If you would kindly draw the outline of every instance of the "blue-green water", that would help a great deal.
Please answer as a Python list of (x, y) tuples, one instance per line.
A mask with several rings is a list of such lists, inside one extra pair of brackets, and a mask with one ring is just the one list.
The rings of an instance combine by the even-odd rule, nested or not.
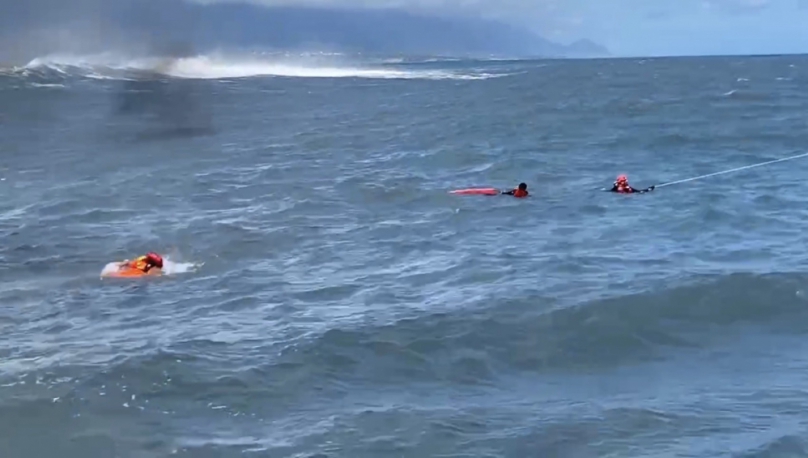
[[(651, 194), (624, 196), (601, 192), (622, 172), (639, 188), (803, 153), (808, 141), (808, 59), (800, 56), (645, 60), (351, 62), (281, 65), (267, 57), (247, 62), (189, 58), (149, 72), (155, 63), (49, 60), (0, 74), (0, 457), (186, 457), (379, 457), (806, 456), (808, 452), (808, 309), (805, 236), (808, 158), (658, 189)], [(168, 254), (171, 276), (145, 281), (99, 280), (104, 264), (153, 250)], [(508, 188), (528, 182), (531, 198), (452, 196), (447, 190), (476, 186)]]

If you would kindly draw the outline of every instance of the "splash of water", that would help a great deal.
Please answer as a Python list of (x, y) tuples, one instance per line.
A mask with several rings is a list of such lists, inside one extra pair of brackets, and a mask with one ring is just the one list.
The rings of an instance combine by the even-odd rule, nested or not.
[(168, 258), (164, 258), (163, 275), (173, 275), (193, 272), (204, 265), (204, 263), (200, 263), (184, 262), (173, 261)]
[[(168, 276), (194, 272), (203, 266), (204, 263), (183, 262), (171, 260), (169, 257), (164, 257), (164, 263), (161, 275)], [(110, 262), (104, 266), (101, 272), (102, 277), (111, 275), (118, 271), (121, 264), (121, 262)]]
[(65, 55), (52, 55), (34, 59), (25, 66), (16, 70), (21, 73), (46, 70), (66, 76), (71, 74), (98, 79), (127, 79), (125, 72), (140, 73), (151, 73), (183, 79), (214, 79), (259, 77), (263, 76), (313, 78), (415, 79), (438, 80), (476, 80), (494, 78), (508, 75), (466, 71), (458, 71), (442, 69), (429, 69), (395, 68), (389, 65), (354, 64), (341, 62), (327, 62), (302, 56), (293, 58), (287, 57), (252, 55), (229, 55), (218, 53), (214, 54), (174, 59), (151, 58), (133, 58), (111, 54), (103, 54), (87, 56)]

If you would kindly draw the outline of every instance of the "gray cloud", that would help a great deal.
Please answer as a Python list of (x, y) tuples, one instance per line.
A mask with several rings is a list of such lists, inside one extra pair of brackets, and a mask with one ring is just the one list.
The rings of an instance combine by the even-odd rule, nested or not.
[[(695, 5), (706, 3), (729, 10), (753, 10), (765, 7), (782, 0), (674, 0), (649, 2), (644, 0), (614, 0), (608, 1), (596, 0), (434, 0), (193, 0), (199, 3), (218, 3), (244, 1), (267, 6), (306, 6), (336, 8), (360, 8), (397, 9), (431, 11), (461, 11), (523, 13), (552, 13), (562, 11), (584, 10), (599, 4), (609, 4), (615, 12), (628, 8), (650, 11), (655, 10), (678, 10), (687, 9), (687, 4)], [(797, 0), (803, 3), (807, 0)]]
[[(150, 0), (72, 0), (68, 1), (56, 0), (0, 0), (0, 62), (18, 62), (22, 59), (54, 53), (87, 52), (99, 52), (124, 49), (133, 53), (151, 53), (157, 48), (164, 53), (176, 49), (188, 50), (192, 45), (187, 32), (193, 28), (193, 18), (189, 15), (184, 18), (185, 25), (179, 33), (174, 24), (162, 20), (163, 9), (160, 3)], [(166, 3), (181, 3), (170, 0)]]
[(709, 8), (715, 8), (721, 11), (733, 14), (741, 14), (754, 13), (773, 5), (773, 0), (705, 0), (702, 4)]
[(244, 1), (255, 4), (273, 7), (309, 7), (353, 9), (357, 8), (370, 9), (383, 9), (400, 10), (423, 14), (437, 14), (445, 16), (457, 16), (520, 22), (534, 24), (537, 28), (554, 26), (556, 22), (570, 16), (577, 9), (581, 9), (597, 0), (190, 0), (199, 3), (205, 4), (220, 3), (236, 3)]

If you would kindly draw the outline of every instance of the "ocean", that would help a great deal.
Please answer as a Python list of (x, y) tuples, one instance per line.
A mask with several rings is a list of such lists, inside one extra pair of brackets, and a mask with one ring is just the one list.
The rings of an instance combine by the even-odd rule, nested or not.
[[(407, 59), (334, 55), (218, 55), (169, 60), (112, 56), (47, 56), (0, 73), (0, 456), (80, 458), (211, 457), (745, 457), (808, 456), (808, 206), (808, 157), (658, 188), (649, 194), (621, 195), (604, 192), (621, 173), (639, 189), (802, 154), (808, 143), (808, 56), (560, 60)], [(166, 276), (138, 280), (100, 279), (104, 265), (149, 251), (166, 255)], [(449, 190), (472, 187), (510, 188), (527, 182), (530, 198), (452, 195)]]

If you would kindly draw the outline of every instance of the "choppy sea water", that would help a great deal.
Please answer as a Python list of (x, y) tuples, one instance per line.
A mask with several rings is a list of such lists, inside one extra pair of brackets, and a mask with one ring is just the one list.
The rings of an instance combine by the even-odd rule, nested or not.
[[(808, 140), (808, 59), (802, 56), (550, 61), (390, 61), (308, 65), (195, 58), (152, 71), (153, 63), (105, 61), (99, 58), (43, 60), (0, 74), (0, 457), (83, 457), (528, 457), (772, 457), (808, 455), (808, 295), (805, 194), (808, 158), (670, 186), (642, 195), (620, 196), (600, 191), (623, 172), (640, 188), (804, 153)], [(141, 281), (99, 279), (105, 264), (154, 250), (166, 254), (172, 265), (168, 276)], [(447, 190), (477, 186), (508, 188), (528, 182), (530, 199), (449, 195)]]

